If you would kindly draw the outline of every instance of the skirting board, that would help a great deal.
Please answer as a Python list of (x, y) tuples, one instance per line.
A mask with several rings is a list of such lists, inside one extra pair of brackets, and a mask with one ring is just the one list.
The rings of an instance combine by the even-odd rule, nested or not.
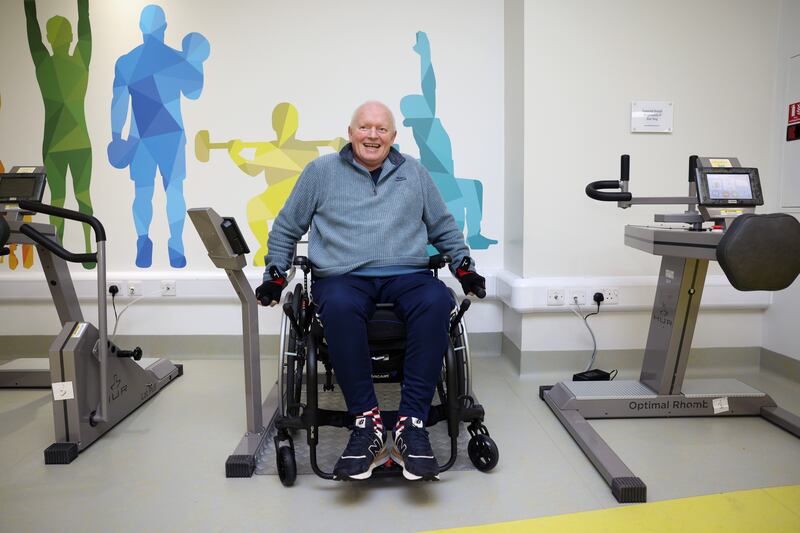
[[(194, 335), (166, 336), (162, 335), (140, 336), (118, 335), (114, 343), (125, 349), (130, 349), (135, 346), (140, 346), (147, 357), (162, 357), (179, 360), (188, 359), (198, 359), (241, 358), (243, 352), (242, 335)], [(7, 360), (22, 357), (47, 357), (50, 344), (54, 338), (49, 336), (0, 336), (0, 360)], [(503, 333), (495, 332), (469, 334), (471, 356), (496, 356), (500, 354)], [(277, 358), (279, 341), (279, 335), (261, 335), (260, 342), (262, 358)]]
[[(692, 348), (686, 374), (692, 377), (716, 376), (723, 372), (726, 376), (743, 375), (757, 373), (763, 369), (782, 376), (793, 381), (800, 382), (800, 360), (759, 347), (735, 347), (731, 348)], [(585, 370), (592, 353), (586, 350), (568, 351), (521, 351), (505, 334), (502, 339), (501, 352), (503, 357), (507, 358), (520, 375), (551, 375), (558, 379)], [(622, 378), (635, 379), (639, 374), (644, 354), (644, 349), (627, 349), (625, 350), (601, 350), (597, 353), (594, 367), (609, 371), (618, 369)]]
[[(548, 352), (534, 351), (521, 352), (507, 336), (498, 332), (474, 333), (469, 334), (470, 353), (473, 357), (502, 356), (508, 359), (520, 375), (533, 374), (550, 374), (562, 376), (584, 370), (591, 353), (585, 350)], [(754, 373), (763, 369), (800, 383), (800, 362), (796, 359), (759, 347), (738, 347), (734, 348), (701, 348), (692, 350), (688, 371), (693, 376), (710, 375), (723, 371), (728, 375)], [(140, 345), (147, 356), (172, 358), (177, 360), (198, 359), (240, 358), (242, 353), (242, 337), (234, 335), (195, 335), (173, 336), (154, 335), (141, 337), (118, 335), (115, 341), (120, 347), (127, 348)], [(20, 357), (47, 357), (51, 336), (0, 336), (0, 360), (8, 360)], [(644, 350), (602, 350), (597, 353), (596, 366), (605, 370), (619, 369), (622, 377), (635, 378), (640, 370)], [(277, 357), (279, 339), (278, 335), (261, 335), (260, 340), (262, 358), (273, 359)]]

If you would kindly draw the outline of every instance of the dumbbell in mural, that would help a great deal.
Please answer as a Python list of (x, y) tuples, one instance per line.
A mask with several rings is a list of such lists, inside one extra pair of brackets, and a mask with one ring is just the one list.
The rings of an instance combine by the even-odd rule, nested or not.
[[(267, 253), (267, 241), (270, 222), (274, 219), (287, 200), (300, 174), (307, 164), (319, 156), (319, 147), (330, 147), (338, 151), (348, 142), (344, 138), (339, 137), (329, 140), (316, 140), (310, 141), (300, 140), (295, 137), (299, 126), (298, 111), (294, 105), (284, 102), (275, 106), (272, 115), (272, 126), (278, 138), (272, 141), (243, 142), (237, 139), (226, 142), (211, 142), (209, 132), (205, 130), (199, 131), (195, 138), (195, 156), (201, 162), (209, 162), (210, 150), (218, 149), (226, 150), (232, 161), (245, 173), (250, 176), (256, 176), (263, 172), (267, 186), (263, 192), (249, 200), (246, 211), (249, 225), (259, 244), (259, 248), (253, 257), (255, 266), (265, 266), (264, 257)], [(242, 150), (253, 149), (253, 158), (242, 157)]]
[[(92, 151), (85, 118), (84, 104), (88, 82), (89, 67), (92, 45), (88, 0), (77, 0), (78, 18), (78, 39), (73, 53), (69, 54), (73, 36), (71, 24), (65, 17), (53, 16), (46, 23), (46, 37), (53, 50), (52, 56), (43, 42), (34, 0), (25, 0), (24, 5), (29, 48), (35, 66), (36, 76), (44, 103), (45, 119), (42, 153), (52, 205), (60, 207), (64, 205), (66, 196), (67, 169), (71, 175), (74, 195), (80, 212), (91, 215), (93, 211), (90, 196), (90, 187), (92, 167)], [(50, 216), (50, 222), (56, 227), (58, 239), (63, 241), (65, 223), (63, 218)], [(83, 225), (86, 252), (92, 250), (91, 231), (87, 223)], [(84, 268), (93, 268), (95, 263), (83, 263)]]
[[(144, 42), (118, 59), (116, 64), (111, 109), (112, 139), (108, 147), (108, 160), (116, 168), (128, 168), (136, 190), (132, 211), (137, 236), (136, 253), (136, 265), (142, 269), (152, 265), (152, 242), (149, 235), (153, 214), (152, 204), (156, 171), (160, 172), (166, 195), (166, 210), (170, 235), (168, 243), (169, 262), (172, 267), (181, 268), (186, 266), (182, 236), (186, 209), (182, 183), (186, 176), (186, 139), (181, 112), (181, 96), (191, 99), (199, 98), (203, 89), (204, 79), (203, 63), (210, 55), (209, 41), (200, 33), (190, 33), (183, 38), (181, 51), (174, 49), (165, 44), (166, 17), (162, 8), (156, 5), (148, 5), (141, 11), (140, 24)], [(128, 106), (132, 109), (128, 139), (122, 139), (122, 131), (128, 118)]]
[[(420, 161), (430, 174), (449, 210), (462, 232), (466, 226), (466, 243), (473, 249), (486, 249), (498, 241), (481, 235), (481, 223), (483, 215), (483, 184), (478, 180), (455, 177), (451, 141), (439, 118), (436, 117), (436, 82), (431, 59), (430, 44), (426, 33), (421, 31), (416, 33), (416, 42), (413, 49), (420, 57), (420, 73), (422, 94), (407, 95), (401, 99), (400, 106), (404, 118), (403, 125), (412, 128), (413, 135), (419, 150)], [(432, 253), (436, 253), (431, 246)]]

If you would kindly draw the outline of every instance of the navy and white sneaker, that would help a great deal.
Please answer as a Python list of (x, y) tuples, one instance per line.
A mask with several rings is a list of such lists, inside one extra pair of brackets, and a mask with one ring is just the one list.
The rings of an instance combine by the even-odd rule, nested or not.
[(392, 460), (403, 467), (403, 476), (409, 480), (423, 480), (430, 481), (439, 479), (439, 466), (431, 446), (428, 433), (425, 429), (422, 421), (414, 417), (400, 417), (394, 431), (394, 447), (391, 451)]
[(387, 435), (380, 417), (380, 413), (377, 408), (366, 412), (356, 418), (348, 444), (336, 464), (333, 471), (334, 478), (338, 480), (363, 480), (369, 478), (375, 468), (384, 464), (390, 459), (387, 444)]

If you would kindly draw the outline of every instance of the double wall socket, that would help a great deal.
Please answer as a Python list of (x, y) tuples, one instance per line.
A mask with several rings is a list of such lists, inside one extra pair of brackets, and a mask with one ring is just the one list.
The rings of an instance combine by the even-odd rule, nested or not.
[(601, 305), (615, 305), (619, 304), (619, 288), (600, 288), (595, 290), (592, 292), (599, 292), (603, 295), (604, 299)]

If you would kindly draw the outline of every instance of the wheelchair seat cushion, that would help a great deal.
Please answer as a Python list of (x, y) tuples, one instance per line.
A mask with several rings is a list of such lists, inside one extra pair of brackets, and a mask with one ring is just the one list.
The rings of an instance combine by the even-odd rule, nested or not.
[(368, 338), (370, 342), (381, 342), (401, 340), (405, 339), (406, 334), (406, 330), (404, 322), (398, 318), (396, 314), (390, 309), (383, 309), (379, 308), (375, 312), (367, 325), (368, 333)]
[(800, 222), (792, 216), (783, 213), (761, 215), (749, 214), (741, 215), (735, 219), (722, 238), (716, 250), (717, 260), (731, 283), (737, 289), (743, 291), (762, 290), (775, 291), (784, 289), (793, 283), (800, 272)]

